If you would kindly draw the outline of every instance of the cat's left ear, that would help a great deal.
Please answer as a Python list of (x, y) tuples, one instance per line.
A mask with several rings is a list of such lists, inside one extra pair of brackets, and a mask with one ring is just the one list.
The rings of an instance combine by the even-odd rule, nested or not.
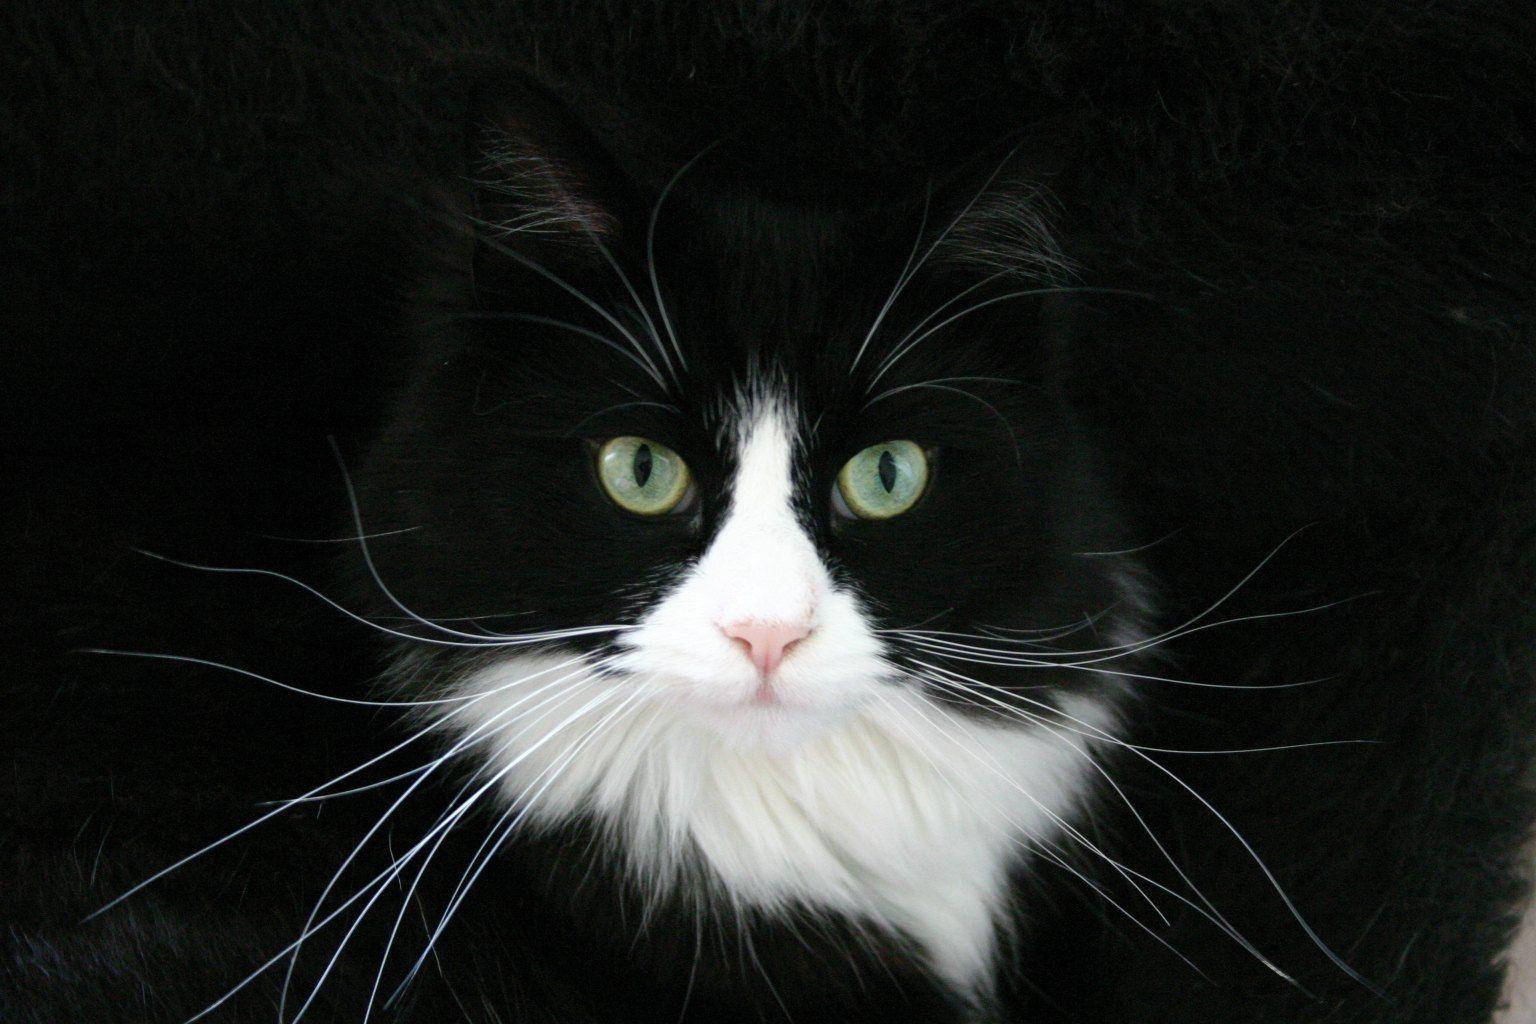
[(477, 265), (519, 255), (547, 264), (597, 261), (603, 246), (615, 247), (621, 233), (623, 181), (606, 153), (572, 110), (535, 85), (522, 81), (499, 91), (495, 104), (484, 107), (472, 137), (469, 175), (473, 190), (474, 218), (478, 239)]

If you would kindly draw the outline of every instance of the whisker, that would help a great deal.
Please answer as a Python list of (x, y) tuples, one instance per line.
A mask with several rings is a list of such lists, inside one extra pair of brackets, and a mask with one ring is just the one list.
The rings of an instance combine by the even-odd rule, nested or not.
[[(548, 219), (506, 230), (502, 226), (470, 215), (434, 208), (403, 192), (397, 192), (394, 198), (417, 213), (452, 230), (470, 235), (490, 248), (544, 278), (595, 312), (623, 336), (645, 362), (650, 363), (644, 348), (619, 320), (598, 302), (541, 264), (506, 244), (501, 237), (526, 232), (554, 221)], [(648, 372), (664, 392), (667, 388), (659, 370), (651, 363)]]
[[(1110, 786), (1172, 869), (1204, 906), (1199, 906), (1148, 876), (1128, 867), (1124, 868), (1138, 878), (1155, 886), (1194, 909), (1262, 964), (1288, 983), (1300, 987), (1297, 982), (1266, 957), (1225, 918), (1179, 865), (1123, 789), (1097, 760), (1079, 745), (1066, 739), (1044, 718), (1024, 711), (1025, 720), (1038, 727), (1056, 742), (1087, 761), (1088, 765)], [(1047, 705), (1030, 701), (1062, 717), (1070, 717)], [(998, 703), (995, 699), (978, 693), (977, 696)]]
[[(974, 750), (941, 726), (934, 726), (937, 732), (969, 754), (1045, 812), (1066, 833), (1102, 859), (1129, 883), (1168, 927), (1171, 923), (1162, 910), (1134, 880), (1134, 876), (1153, 882), (1112, 858), (1073, 826), (1044, 806), (1004, 773), (995, 758), (978, 749)], [(1111, 896), (1100, 886), (1068, 862), (1063, 855), (1056, 852), (1055, 844), (1023, 827), (1005, 814), (1005, 819), (1029, 839), (1029, 844), (1014, 841), (1032, 852), (1038, 853), (1084, 882), (1107, 902), (1203, 977), (1209, 977), (1197, 965)], [(934, 724), (916, 705), (897, 694), (892, 694), (927, 722)], [(942, 778), (943, 774), (925, 751), (925, 757)], [(957, 797), (969, 805), (969, 800), (950, 784)], [(914, 742), (921, 742), (922, 737), (909, 733)], [(1187, 899), (1171, 892), (1172, 896), (1188, 903)]]
[[(462, 713), (475, 703), (503, 690), (564, 666), (583, 660), (578, 657), (496, 688), (473, 696), (432, 723), (380, 754), (312, 789), (299, 797), (284, 801), (280, 805), (213, 842), (181, 858), (144, 879), (86, 916), (84, 920), (88, 921), (118, 905), (151, 884), (207, 853), (270, 820), (294, 804), (312, 798), (338, 783), (357, 774), (390, 757), (411, 744), (437, 731), (443, 722)], [(528, 696), (534, 696), (555, 684), (551, 682)]]
[(247, 669), (203, 658), (166, 653), (104, 648), (81, 648), (80, 653), (121, 656), (179, 663), (212, 668), (236, 674), (289, 692), (319, 700), (346, 705), (374, 708), (434, 706), (457, 703), (476, 698), (461, 696), (410, 701), (378, 700), (342, 697), (311, 690), (283, 682)]
[[(355, 893), (323, 918), (307, 925), (300, 936), (284, 947), (209, 1005), (183, 1023), (193, 1024), (222, 1005), (258, 977), (290, 955), (295, 954), (305, 941), (338, 917), (354, 904), (363, 899), (377, 884), (387, 886), (392, 877), (387, 870)], [(435, 726), (430, 726), (403, 743), (340, 777), (336, 781), (355, 773), (380, 760), (421, 736), (435, 731)], [(142, 883), (112, 902), (118, 902), (167, 872), (201, 854), (204, 850), (185, 858)], [(224, 842), (281, 812), (281, 807), (219, 841)], [(433, 837), (431, 833), (404, 855), (406, 860), (410, 859), (418, 849)], [(287, 983), (285, 979), (283, 995), (286, 999)], [(103, 907), (98, 914), (108, 908)]]
[(1040, 658), (968, 655), (952, 647), (910, 638), (902, 638), (902, 642), (910, 648), (958, 662), (988, 666), (1081, 672), (1129, 680), (1159, 682), (1195, 688), (1238, 691), (1276, 691), (1317, 685), (1339, 678), (1338, 674), (1290, 682), (1262, 684), (1233, 684), (1205, 682), (1138, 672), (1125, 668), (1095, 668), (1095, 661), (1110, 661), (1122, 657), (1094, 659), (1081, 663), (1066, 661), (1052, 661)]
[[(867, 390), (872, 390), (875, 384), (897, 363), (926, 339), (956, 321), (995, 304), (1019, 298), (1061, 294), (1124, 294), (1150, 299), (1154, 297), (1142, 293), (1114, 288), (1082, 286), (1048, 286), (1012, 291), (977, 302), (966, 308), (925, 329), (920, 324), (912, 329), (892, 350), (879, 366), (876, 373), (867, 385)], [(973, 288), (993, 279), (989, 278)], [(966, 294), (973, 289), (968, 289), (960, 295)]]
[(931, 187), (925, 191), (924, 202), (917, 233), (907, 259), (892, 288), (849, 366), (848, 371), (850, 375), (855, 370), (885, 317), (904, 289), (911, 273), (917, 272), (914, 263), (925, 232), (931, 204), (932, 194)]
[(1125, 549), (1106, 551), (1093, 551), (1073, 552), (1080, 557), (1114, 557), (1140, 553), (1162, 544), (1182, 532), (1183, 527), (1179, 527), (1167, 533), (1148, 543)]
[(660, 287), (654, 251), (655, 232), (661, 210), (666, 199), (677, 182), (701, 159), (718, 145), (718, 140), (704, 148), (680, 168), (667, 183), (659, 194), (648, 221), (646, 237), (646, 257), (648, 274), (659, 313), (674, 350), (677, 354), (680, 368), (686, 369), (686, 359), (683, 354), (671, 318), (668, 313)]
[(678, 351), (679, 365), (674, 367), (665, 345), (659, 334), (648, 310), (620, 264), (613, 256), (606, 245), (589, 229), (588, 233), (591, 240), (617, 276), (643, 320), (651, 338), (655, 345), (675, 383), (681, 387), (682, 354)]
[(867, 385), (867, 389), (872, 390), (875, 384), (898, 362), (923, 341), (960, 319), (999, 303), (1019, 298), (1045, 295), (1060, 292), (1059, 288), (1032, 288), (1007, 292), (975, 303), (923, 330), (914, 337), (911, 333), (904, 337), (882, 362)]
[[(310, 794), (275, 802), (291, 806), (309, 802), (318, 802), (351, 795), (380, 788), (432, 770), (445, 759), (453, 756), (473, 742), (478, 742), (477, 735), (495, 726), (509, 724), (556, 698), (551, 697), (505, 722), (499, 721), (506, 712), (512, 710), (541, 693), (584, 671), (600, 673), (610, 665), (613, 659), (602, 659), (541, 686), (501, 711), (459, 739), (452, 748), (436, 761), (367, 785), (315, 795)], [(439, 730), (449, 719), (461, 714), (467, 706), (565, 667), (586, 662), (585, 656), (577, 656), (490, 689), (452, 699), (464, 701), (464, 705), (436, 718), (432, 727)]]
[[(916, 714), (943, 736), (1022, 795), (1066, 833), (1074, 838), (1118, 870), (1168, 926), (1170, 922), (1165, 914), (1126, 874), (1122, 866), (1079, 832), (1074, 826), (1052, 810), (1003, 771), (996, 758), (970, 744), (966, 744), (959, 736), (937, 724), (914, 702), (906, 699), (901, 693), (889, 694)], [(1032, 839), (1041, 838), (1009, 819), (1010, 823)], [(1123, 913), (1135, 920), (1135, 916), (1120, 907)], [(938, 712), (942, 719), (944, 713)]]
[[(1293, 918), (1320, 952), (1345, 974), (1368, 989), (1379, 994), (1379, 989), (1342, 960), (1316, 933), (1302, 915), (1276, 876), (1242, 833), (1199, 792), (1149, 755), (1099, 728), (1058, 708), (1021, 696), (1019, 700), (1042, 707), (1052, 714), (1086, 727), (1099, 741), (1118, 743), (1133, 755), (1155, 768), (1192, 796), (1233, 835), (1276, 892)], [(1054, 729), (1042, 719), (1035, 723), (1053, 733)], [(1269, 965), (1274, 970), (1295, 984), (1293, 979)]]
[[(341, 940), (334, 955), (320, 976), (306, 1001), (289, 1024), (295, 1024), (311, 1004), (341, 955), (342, 950), (361, 924), (367, 913), (383, 894), (389, 882), (405, 870), (406, 865), (436, 836), (445, 834), (502, 778), (551, 739), (566, 723), (538, 740), (503, 767), (469, 797), (458, 802), (451, 812), (446, 812), (432, 828), (393, 865), (365, 885), (362, 891), (375, 890)], [(405, 801), (429, 776), (423, 775), (410, 785), (381, 816), (346, 857), (322, 892), (304, 928), (305, 937), (317, 930), (312, 925), (326, 899), (345, 871), (370, 840)], [(285, 977), (279, 1002), (279, 1020), (283, 1016), (287, 995), (297, 961), (298, 949), (295, 945)], [(609, 696), (606, 690), (566, 721), (572, 720)], [(504, 748), (533, 728), (535, 723), (531, 723), (508, 741)], [(495, 723), (497, 715), (486, 724)]]
[[(292, 576), (271, 570), (246, 567), (223, 567), (186, 562), (141, 549), (133, 549), (142, 555), (186, 569), (213, 574), (228, 575), (245, 575), (271, 578), (286, 582), (300, 588), (355, 622), (397, 638), (443, 646), (485, 646), (483, 639), (472, 643), (445, 640), (433, 637), (425, 637), (384, 626), (349, 609), (314, 587)], [(417, 616), (409, 616), (408, 621), (417, 621)], [(458, 634), (473, 637), (475, 634)]]
[[(479, 800), (487, 787), (483, 787), (455, 810), (438, 837), (422, 860), (415, 877), (405, 895), (385, 947), (365, 1011), (363, 1024), (371, 1018), (382, 977), (404, 916), (433, 858), (446, 840), (457, 822), (468, 809)], [(372, 905), (371, 900), (369, 906), (365, 906), (338, 945), (329, 963), (315, 984), (309, 996), (290, 1024), (296, 1024), (318, 995), (325, 980), (339, 959), (346, 945)], [(594, 704), (612, 697), (612, 691), (602, 693), (577, 714), (583, 713)], [(416, 970), (433, 950), (430, 942), (421, 959), (412, 969), (410, 977), (414, 977)], [(511, 769), (509, 767), (493, 777), (490, 784), (495, 784)], [(398, 877), (404, 868), (403, 862), (398, 869), (391, 872), (391, 880)], [(563, 722), (556, 731), (565, 727)]]
[[(1200, 612), (1161, 634), (1111, 646), (1066, 652), (1064, 656), (1079, 659), (1084, 655), (1113, 654), (1109, 657), (1077, 661), (1082, 664), (1104, 661), (1144, 651), (1171, 640), (1181, 638), (1197, 631), (1192, 628), (1228, 601), (1272, 560), (1290, 541), (1310, 527), (1309, 523), (1299, 528), (1280, 541), (1258, 564), (1219, 598)], [(1306, 614), (1329, 609), (1377, 593), (1373, 591), (1320, 605), (1294, 611), (1262, 613), (1234, 618), (1200, 626), (1201, 630), (1221, 625)], [(1051, 655), (1043, 652), (1035, 656), (1044, 659)], [(998, 642), (1006, 642), (998, 638), (992, 638)], [(1021, 640), (1015, 643), (1028, 643)]]
[[(876, 318), (850, 365), (848, 372), (852, 374), (889, 311), (906, 287), (932, 255), (950, 234), (966, 217), (1018, 151), (1020, 145), (1014, 145), (998, 163), (974, 195), (939, 234), (914, 264), (912, 260), (922, 239), (931, 203), (931, 187), (925, 194), (923, 214), (914, 248), (896, 284)], [(872, 389), (874, 380), (867, 385), (866, 390)]]
[(992, 403), (973, 393), (964, 389), (930, 382), (910, 385), (898, 390), (924, 389), (954, 393), (971, 399), (982, 405), (1001, 423), (1012, 439), (1016, 463), (1022, 466), (1022, 443), (1017, 431), (1011, 422)]
[[(508, 823), (493, 830), (486, 836), (499, 835), (487, 848), (485, 842), (472, 858), (436, 928), (431, 934), (421, 955), (386, 1002), (392, 1003), (417, 974), (452, 917), (474, 884), (502, 846), (526, 817), (541, 796), (583, 749), (624, 715), (631, 712), (654, 692), (650, 687), (642, 685), (634, 690), (602, 719), (588, 729), (576, 743), (537, 775), (511, 803), (518, 813)], [(546, 773), (549, 777), (530, 797), (529, 792)]]
[[(501, 242), (482, 233), (479, 238), (488, 246), (549, 281), (588, 307), (618, 332), (651, 367), (658, 381), (662, 376), (660, 371), (645, 353), (644, 347), (620, 320), (600, 304), (564, 279), (532, 259)], [(486, 227), (486, 222), (471, 217), (466, 219), (479, 226)]]
[[(1101, 736), (1068, 729), (1086, 737), (1145, 752), (1185, 755), (1219, 755), (1281, 752), (1328, 747), (1363, 745), (1379, 745), (1380, 741), (1367, 739), (1350, 739), (1315, 741), (1292, 744), (1242, 748), (1205, 749), (1163, 748), (1130, 743), (1119, 738), (1107, 739)], [(981, 695), (953, 679), (924, 675), (920, 679), (975, 696)], [(973, 685), (995, 690), (1006, 695), (1014, 695), (1017, 691), (1011, 688), (987, 684), (967, 677), (959, 676)], [(1013, 717), (1026, 721), (1036, 721), (1034, 716), (1014, 709)], [(1011, 715), (990, 708), (985, 709), (1006, 719)], [(957, 675), (935, 667), (925, 666), (948, 675)]]
[(865, 409), (881, 400), (909, 390), (926, 387), (937, 384), (967, 382), (984, 382), (1022, 385), (1024, 382), (1011, 378), (971, 375), (936, 378), (930, 380), (903, 385), (889, 389), (866, 401), (863, 407)]
[(635, 364), (665, 393), (667, 385), (659, 370), (644, 353), (639, 354), (604, 335), (567, 321), (528, 313), (493, 311), (475, 311), (456, 315), (466, 319), (507, 320), (534, 323), (565, 330), (605, 345)]
[(458, 631), (427, 620), (405, 605), (393, 592), (384, 581), (374, 561), (370, 546), (364, 538), (366, 533), (355, 488), (336, 440), (332, 437), (328, 439), (332, 452), (342, 476), (351, 515), (359, 541), (359, 548), (368, 571), (378, 589), (396, 608), (414, 620), (449, 635), (458, 636), (478, 641), (484, 638), (474, 634)]
[[(255, 532), (251, 535), (278, 542), (304, 544), (347, 544), (356, 543), (357, 538), (353, 536), (330, 538), (302, 538)], [(414, 526), (368, 534), (367, 539), (374, 539), (404, 534), (420, 530), (421, 526)], [(138, 553), (155, 557), (160, 557), (141, 549), (133, 549)], [(173, 561), (169, 559), (162, 560)]]
[[(111, 909), (158, 880), (220, 846), (255, 828), (283, 812), (289, 805), (285, 803), (262, 815), (213, 842), (185, 856), (141, 881), (86, 916), (83, 920), (89, 921)], [(310, 791), (304, 797), (311, 796), (384, 760), (420, 739), (435, 732), (435, 727), (430, 726), (415, 733), (402, 742)]]

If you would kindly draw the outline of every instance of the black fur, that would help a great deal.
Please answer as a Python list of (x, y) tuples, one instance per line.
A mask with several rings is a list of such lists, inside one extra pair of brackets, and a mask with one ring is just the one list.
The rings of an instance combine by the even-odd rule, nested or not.
[[(845, 272), (864, 301), (878, 297), (929, 183), (950, 211), (1012, 145), (1011, 195), (1032, 194), (1028, 218), (979, 224), (971, 236), (1065, 257), (1084, 292), (1009, 314), (1058, 344), (1043, 366), (1123, 500), (1172, 626), (1199, 612), (1302, 527), (1218, 617), (1325, 608), (1185, 636), (1154, 675), (1286, 689), (1214, 690), (1146, 682), (1131, 716), (1136, 743), (1201, 750), (1365, 738), (1373, 744), (1227, 756), (1155, 755), (1234, 822), (1325, 942), (1370, 983), (1352, 980), (1313, 945), (1249, 855), (1204, 806), (1146, 761), (1123, 752), (1113, 772), (1175, 861), (1243, 935), (1300, 984), (1281, 982), (1195, 910), (1165, 899), (1166, 929), (1113, 872), (1082, 865), (1206, 977), (1066, 875), (1035, 869), (1019, 885), (1032, 924), (1013, 950), (1001, 1017), (1023, 1021), (1482, 1022), (1492, 1012), (1530, 820), (1536, 495), (1533, 402), (1532, 32), (1519, 6), (1219, 5), (1163, 11), (1073, 4), (614, 5), (229, 7), (12, 4), (4, 17), (5, 334), (16, 337), (2, 426), (17, 499), (5, 503), (5, 797), (0, 799), (0, 1020), (184, 1021), (290, 941), (334, 866), (385, 806), (374, 794), (282, 816), (93, 919), (84, 915), (169, 863), (398, 740), (393, 715), (308, 700), (221, 672), (84, 652), (107, 647), (205, 657), (327, 693), (362, 698), (389, 662), (371, 636), (280, 581), (198, 574), (133, 553), (140, 547), (199, 562), (280, 569), (329, 589), (336, 547), (270, 538), (345, 536), (347, 500), (325, 437), (362, 473), (364, 508), (387, 506), (388, 450), (444, 408), (407, 406), (465, 369), (433, 359), (455, 311), (527, 279), (454, 226), (465, 213), (494, 216), (495, 195), (470, 191), (489, 129), (566, 160), (551, 178), (573, 221), (622, 249), (668, 175), (720, 137), (675, 216), (698, 235), (704, 268), (673, 286), (737, 299), (700, 314), (810, 350), (808, 292)], [(437, 960), (380, 1020), (675, 1021), (731, 1021), (792, 1019), (946, 1020), (954, 1006), (898, 953), (831, 929), (807, 952), (783, 925), (754, 931), (755, 952), (774, 965), (774, 991), (728, 946), (689, 981), (694, 919), (668, 907), (635, 938), (637, 906), (616, 908), (603, 878), (563, 877), (585, 838), (573, 832), (498, 861)], [(390, 894), (305, 1019), (358, 1021), (396, 896)], [(1111, 790), (1092, 812), (1095, 834), (1126, 863), (1175, 888), (1179, 877)], [(424, 573), (410, 595), (443, 616), (483, 612), (497, 583), (433, 592)], [(273, 1020), (281, 967), (220, 1009), (225, 1020)], [(581, 267), (591, 239), (567, 229), (537, 257)], [(592, 581), (571, 575), (563, 614), (579, 615)], [(380, 558), (430, 565), (406, 534)], [(417, 836), (434, 812), (408, 809), (396, 837)], [(828, 948), (860, 960), (857, 973), (825, 970)], [(748, 271), (720, 253), (774, 253)], [(790, 257), (824, 251), (825, 277)], [(688, 239), (662, 235), (674, 265)], [(305, 957), (295, 991), (324, 963)], [(408, 480), (449, 468), (426, 458)]]

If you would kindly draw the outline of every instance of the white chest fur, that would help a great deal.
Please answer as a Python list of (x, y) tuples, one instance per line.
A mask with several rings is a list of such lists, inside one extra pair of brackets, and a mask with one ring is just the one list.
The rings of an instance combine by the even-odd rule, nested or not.
[(704, 871), (713, 899), (770, 912), (799, 904), (906, 934), (923, 948), (935, 973), (963, 990), (984, 990), (1008, 898), (1008, 874), (1032, 842), (1050, 842), (1060, 835), (1091, 771), (1080, 735), (1062, 731), (1024, 730), (955, 715), (905, 687), (893, 686), (887, 695), (851, 709), (839, 722), (782, 751), (730, 742), (729, 734), (701, 723), (697, 708), (623, 680), (594, 678), (564, 658), (548, 653), (512, 658), (467, 680), (464, 692), (482, 695), (450, 716), (456, 732), (477, 736), (489, 771), (500, 774), (500, 792), (535, 825), (591, 815), (605, 831), (641, 887), (661, 893)]

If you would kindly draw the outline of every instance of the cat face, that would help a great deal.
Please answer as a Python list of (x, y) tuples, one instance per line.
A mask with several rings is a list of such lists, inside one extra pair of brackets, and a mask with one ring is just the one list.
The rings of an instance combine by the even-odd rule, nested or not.
[[(654, 269), (667, 275), (665, 320), (653, 295), (638, 294), (653, 268), (594, 238), (606, 259), (584, 266), (510, 249), (486, 253), (504, 275), (441, 341), (405, 413), (375, 455), (368, 521), (386, 509), (388, 529), (410, 530), (375, 542), (393, 587), (428, 618), (475, 616), (492, 632), (610, 629), (573, 641), (606, 658), (605, 670), (651, 681), (731, 741), (780, 743), (827, 724), (892, 687), (942, 688), (923, 663), (945, 665), (944, 636), (996, 629), (1067, 633), (1054, 643), (1091, 647), (1114, 622), (1130, 619), (1125, 568), (1079, 554), (1112, 546), (1113, 519), (1049, 368), (1047, 328), (1025, 292), (1040, 288), (942, 264), (902, 273), (935, 239), (890, 231), (867, 247), (851, 240), (874, 225), (818, 224), (818, 246), (788, 238), (748, 252), (710, 221), (764, 216), (760, 210), (711, 207), (684, 194), (672, 198), (679, 215), (703, 222), (658, 234)], [(973, 664), (988, 685), (1037, 691), (1103, 689), (1096, 678), (1000, 678)], [(1112, 621), (1073, 630), (1103, 613)]]
[[(1054, 372), (1052, 329), (1039, 304), (1049, 281), (995, 270), (1005, 244), (1045, 245), (1012, 201), (984, 193), (950, 205), (896, 201), (874, 214), (828, 204), (779, 202), (709, 178), (707, 163), (635, 205), (577, 190), (604, 174), (549, 157), (508, 156), (496, 158), (538, 182), (498, 178), (496, 218), (479, 218), (476, 264), (433, 292), (451, 298), (430, 316), (429, 354), (364, 472), (361, 500), (379, 584), (424, 640), (399, 654), (399, 676), (441, 701), (438, 717), (454, 753), (488, 769), (515, 823), (589, 818), (603, 825), (638, 878), (664, 889), (696, 860), (734, 902), (772, 909), (798, 903), (843, 911), (923, 939), (935, 968), (961, 985), (978, 983), (1020, 837), (1051, 835), (1082, 796), (1094, 739), (1109, 736), (1121, 680), (1114, 669), (1063, 666), (1061, 654), (1127, 642), (1139, 607), (1130, 564), (1092, 553), (1125, 546)], [(1009, 265), (1042, 267), (1051, 256), (1030, 249)]]
[(733, 473), (718, 526), (699, 557), (680, 569), (677, 580), (617, 643), (616, 670), (643, 679), (665, 680), (671, 700), (695, 704), (701, 724), (730, 742), (787, 747), (803, 734), (827, 727), (852, 709), (877, 698), (898, 672), (885, 658), (872, 622), (853, 589), (838, 585), (796, 509), (795, 480), (799, 418), (785, 397), (746, 391), (733, 397), (725, 443), (732, 446)]

